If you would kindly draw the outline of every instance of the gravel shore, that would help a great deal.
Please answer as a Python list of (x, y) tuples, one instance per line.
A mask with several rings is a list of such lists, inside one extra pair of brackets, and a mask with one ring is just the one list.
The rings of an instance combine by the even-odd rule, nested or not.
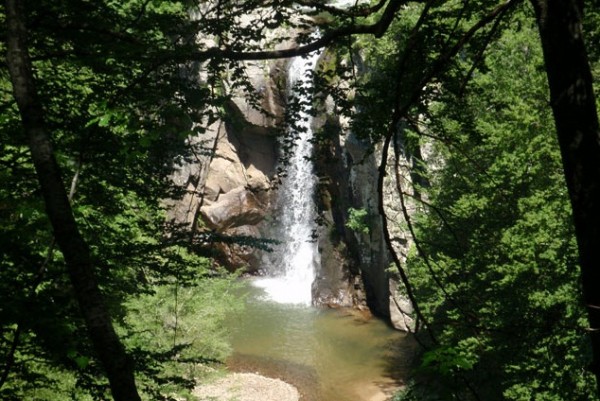
[(201, 401), (299, 401), (299, 394), (297, 389), (291, 385), (278, 379), (274, 379), (250, 373), (231, 373), (225, 377), (217, 380), (212, 383), (199, 386), (194, 389), (194, 395)]

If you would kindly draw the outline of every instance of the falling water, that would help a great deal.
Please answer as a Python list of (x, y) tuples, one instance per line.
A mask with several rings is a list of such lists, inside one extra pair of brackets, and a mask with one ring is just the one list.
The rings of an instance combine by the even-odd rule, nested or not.
[(256, 284), (265, 289), (268, 297), (277, 302), (310, 305), (312, 300), (311, 287), (315, 277), (315, 266), (320, 262), (314, 237), (315, 225), (315, 217), (314, 192), (316, 184), (316, 177), (313, 171), (312, 154), (312, 133), (311, 126), (312, 118), (309, 112), (312, 102), (309, 86), (311, 85), (310, 74), (314, 69), (320, 52), (315, 52), (307, 58), (297, 57), (292, 61), (288, 75), (290, 86), (290, 103), (298, 104), (300, 109), (296, 114), (295, 129), (291, 136), (295, 138), (295, 147), (291, 153), (286, 171), (287, 175), (283, 180), (278, 192), (277, 209), (278, 211), (272, 233), (281, 243), (274, 251), (263, 258), (263, 266), (269, 277), (257, 280)]

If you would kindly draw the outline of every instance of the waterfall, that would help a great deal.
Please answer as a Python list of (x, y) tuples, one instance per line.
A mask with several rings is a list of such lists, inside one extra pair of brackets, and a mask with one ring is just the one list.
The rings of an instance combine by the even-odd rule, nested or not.
[(289, 133), (296, 143), (288, 160), (286, 172), (278, 191), (277, 206), (271, 236), (281, 242), (273, 251), (263, 256), (263, 267), (269, 277), (257, 280), (255, 284), (265, 289), (269, 298), (277, 302), (310, 305), (312, 301), (311, 287), (315, 277), (315, 267), (320, 262), (314, 233), (316, 229), (314, 195), (316, 184), (316, 177), (313, 171), (311, 138), (313, 134), (311, 128), (312, 118), (308, 111), (312, 105), (312, 95), (306, 90), (312, 83), (307, 77), (314, 69), (320, 53), (314, 52), (306, 58), (297, 57), (292, 61), (288, 75), (290, 104), (298, 105), (299, 109), (295, 115), (294, 131)]

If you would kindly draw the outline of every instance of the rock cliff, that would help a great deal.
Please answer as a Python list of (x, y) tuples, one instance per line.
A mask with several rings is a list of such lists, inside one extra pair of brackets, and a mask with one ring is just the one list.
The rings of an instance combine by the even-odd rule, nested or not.
[[(318, 133), (315, 143), (315, 168), (319, 178), (317, 201), (319, 212), (318, 243), (321, 261), (313, 287), (314, 302), (318, 305), (369, 308), (372, 312), (389, 320), (399, 329), (409, 329), (411, 307), (398, 291), (396, 281), (388, 271), (390, 260), (382, 229), (382, 216), (378, 214), (377, 169), (379, 162), (378, 144), (366, 143), (349, 131), (346, 123), (327, 110), (327, 102), (323, 101), (313, 128)], [(279, 143), (277, 137), (278, 129), (283, 121), (286, 104), (286, 61), (272, 61), (245, 64), (258, 105), (249, 103), (243, 94), (234, 94), (224, 108), (224, 117), (212, 125), (202, 137), (190, 139), (202, 144), (206, 150), (191, 163), (183, 164), (173, 178), (174, 182), (186, 190), (186, 196), (172, 207), (171, 217), (179, 223), (192, 225), (196, 230), (210, 232), (225, 236), (260, 237), (262, 227), (268, 223), (278, 180)], [(260, 268), (260, 253), (255, 249), (244, 245), (223, 243), (211, 245), (219, 262), (231, 270), (244, 268), (251, 272)], [(359, 232), (348, 228), (349, 209), (365, 210), (368, 230)], [(393, 191), (388, 187), (387, 196), (393, 196)]]

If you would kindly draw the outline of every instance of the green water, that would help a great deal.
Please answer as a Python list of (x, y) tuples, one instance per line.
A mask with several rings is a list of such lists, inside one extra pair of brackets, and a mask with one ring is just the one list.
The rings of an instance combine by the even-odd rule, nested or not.
[(266, 300), (259, 288), (250, 288), (246, 302), (247, 306), (243, 314), (231, 319), (229, 323), (231, 329), (234, 354), (228, 363), (232, 370), (261, 373), (267, 376), (279, 378), (298, 386), (305, 401), (374, 401), (383, 400), (401, 385), (406, 373), (413, 344), (406, 335), (390, 328), (380, 320), (359, 315), (355, 312), (280, 304)]

